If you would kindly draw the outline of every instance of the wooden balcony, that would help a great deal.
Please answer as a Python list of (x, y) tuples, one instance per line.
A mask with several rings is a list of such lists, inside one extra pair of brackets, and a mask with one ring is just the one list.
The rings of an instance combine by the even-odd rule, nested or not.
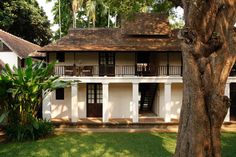
[(102, 68), (97, 65), (85, 65), (81, 66), (75, 65), (56, 65), (55, 68), (55, 75), (62, 76), (76, 76), (80, 77), (93, 76), (121, 76), (119, 77), (128, 76), (178, 76), (182, 76), (182, 66), (154, 66), (134, 65), (119, 65), (113, 66), (114, 70), (111, 70), (111, 67), (107, 68), (102, 67)]

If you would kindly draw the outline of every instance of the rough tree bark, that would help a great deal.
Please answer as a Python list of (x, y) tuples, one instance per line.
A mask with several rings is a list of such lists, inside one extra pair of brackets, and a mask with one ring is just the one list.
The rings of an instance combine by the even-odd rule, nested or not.
[[(180, 119), (179, 129), (176, 148), (174, 157), (221, 157), (221, 149), (220, 130), (230, 104), (229, 98), (224, 95), (225, 87), (228, 76), (235, 61), (236, 47), (236, 34), (233, 27), (236, 21), (236, 0), (182, 0), (182, 5), (184, 9), (185, 28), (179, 32), (179, 37), (182, 41), (182, 52), (184, 69), (183, 78), (184, 86), (183, 101)], [(180, 0), (175, 0), (176, 2)]]

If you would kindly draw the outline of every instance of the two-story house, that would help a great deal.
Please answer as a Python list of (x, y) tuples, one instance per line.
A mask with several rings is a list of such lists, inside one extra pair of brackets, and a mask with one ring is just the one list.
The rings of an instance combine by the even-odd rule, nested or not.
[(70, 87), (63, 89), (59, 89), (46, 95), (43, 104), (43, 117), (47, 119), (61, 118), (76, 122), (81, 118), (100, 117), (103, 122), (108, 122), (113, 119), (129, 119), (136, 123), (142, 120), (142, 117), (157, 118), (162, 118), (165, 122), (169, 122), (173, 119), (178, 119), (182, 102), (182, 92), (183, 88), (182, 79), (182, 60), (180, 44), (176, 36), (176, 31), (171, 30), (166, 16), (154, 14), (139, 14), (130, 20), (122, 21), (121, 28), (99, 28), (71, 29), (67, 35), (57, 41), (42, 48), (40, 51), (46, 53), (48, 63), (57, 59), (59, 63), (55, 66), (55, 74), (60, 76), (60, 79), (78, 81), (73, 83)]
[(13, 68), (13, 66), (19, 67), (19, 66), (23, 67), (24, 65), (24, 59), (28, 57), (32, 57), (37, 59), (41, 59), (45, 57), (45, 55), (36, 51), (40, 49), (40, 46), (37, 45), (27, 41), (23, 39), (13, 35), (0, 29), (0, 63), (2, 68), (4, 65), (5, 64), (9, 64), (10, 68)]

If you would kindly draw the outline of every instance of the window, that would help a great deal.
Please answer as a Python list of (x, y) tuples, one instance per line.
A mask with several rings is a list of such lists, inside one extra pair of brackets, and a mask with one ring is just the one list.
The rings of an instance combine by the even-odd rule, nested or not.
[(58, 62), (65, 62), (65, 53), (63, 52), (59, 52), (57, 53), (56, 54), (56, 58)]
[(89, 104), (98, 103), (102, 103), (102, 85), (100, 84), (88, 84), (87, 89), (87, 96), (88, 102)]
[(64, 100), (64, 88), (58, 88), (60, 89), (56, 89), (56, 100)]
[(101, 52), (100, 55), (99, 59), (100, 61), (100, 65), (108, 65), (106, 64), (110, 65), (114, 65), (115, 63), (114, 64), (115, 60), (115, 54), (113, 52), (107, 53), (109, 52), (103, 53), (105, 52)]

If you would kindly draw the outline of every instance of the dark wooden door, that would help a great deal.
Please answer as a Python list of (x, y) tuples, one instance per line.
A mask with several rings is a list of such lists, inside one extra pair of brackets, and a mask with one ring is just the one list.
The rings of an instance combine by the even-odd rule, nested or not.
[(103, 52), (99, 53), (99, 76), (115, 76), (115, 53), (111, 52)]
[(102, 117), (102, 85), (100, 84), (87, 84), (87, 117)]
[(236, 121), (236, 83), (231, 83), (230, 86), (230, 97), (231, 101), (230, 114), (230, 120), (232, 121)]

